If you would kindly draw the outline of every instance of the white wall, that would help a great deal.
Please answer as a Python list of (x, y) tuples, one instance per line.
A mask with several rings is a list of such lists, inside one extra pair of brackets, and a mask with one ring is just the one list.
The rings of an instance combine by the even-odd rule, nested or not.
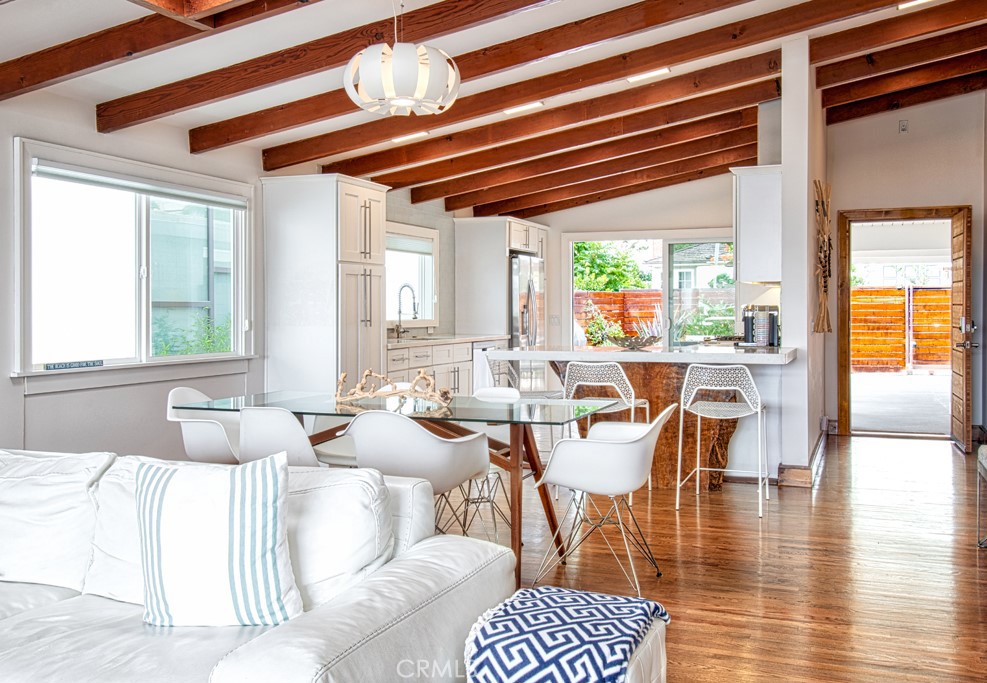
[[(95, 449), (169, 457), (183, 457), (179, 428), (164, 421), (165, 397), (171, 387), (187, 383), (211, 394), (231, 395), (263, 390), (263, 372), (261, 360), (197, 364), (166, 368), (105, 371), (35, 378), (12, 378), (15, 308), (14, 266), (17, 255), (14, 251), (14, 167), (14, 136), (19, 136), (254, 184), (260, 172), (260, 153), (249, 150), (225, 150), (198, 157), (188, 155), (186, 131), (155, 122), (105, 136), (94, 131), (94, 107), (41, 91), (0, 103), (0, 197), (0, 250), (3, 276), (0, 285), (0, 447), (66, 450)], [(262, 234), (258, 220), (254, 225), (255, 267), (254, 330), (263, 330)], [(261, 332), (254, 335), (254, 351), (260, 355), (264, 349)], [(256, 216), (261, 215), (259, 192), (256, 197)]]
[[(959, 205), (971, 205), (973, 209), (973, 317), (983, 330), (984, 265), (985, 153), (985, 92), (981, 91), (830, 126), (827, 149), (829, 177), (833, 187), (832, 214), (835, 222), (838, 212), (848, 210)], [(974, 383), (972, 422), (983, 425), (984, 386), (981, 349), (973, 352)], [(834, 418), (837, 413), (837, 377), (833, 371), (826, 379), (826, 413)], [(828, 336), (826, 347), (827, 367), (835, 368), (837, 352), (836, 336)], [(835, 321), (836, 292), (833, 286), (830, 291), (830, 309)], [(899, 119), (909, 121), (908, 133), (898, 133)], [(974, 334), (974, 341), (983, 342), (982, 332)]]

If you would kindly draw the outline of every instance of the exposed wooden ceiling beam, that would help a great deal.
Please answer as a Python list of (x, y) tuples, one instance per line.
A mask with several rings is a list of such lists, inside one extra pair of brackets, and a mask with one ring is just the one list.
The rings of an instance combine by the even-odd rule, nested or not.
[(458, 101), (438, 122), (423, 118), (389, 118), (300, 140), (264, 150), (264, 168), (272, 170), (350, 151), (405, 135), (491, 113), (503, 108), (543, 99), (579, 88), (616, 80), (662, 67), (670, 67), (690, 61), (712, 56), (894, 5), (887, 0), (817, 0), (799, 4), (634, 51), (497, 89), (495, 96), (483, 93)]
[(200, 30), (157, 14), (145, 17), (48, 48), (0, 64), (0, 99), (5, 99), (29, 92), (116, 64), (199, 38), (205, 34)]
[(157, 13), (174, 18), (176, 16), (184, 18), (187, 16), (185, 0), (127, 0), (128, 2)]
[(982, 49), (987, 47), (987, 24), (984, 24), (883, 50), (837, 62), (816, 67), (816, 88), (825, 88), (879, 75), (889, 72), (923, 64)]
[(822, 106), (827, 108), (889, 94), (953, 78), (987, 70), (987, 50), (979, 51), (887, 74), (828, 88), (822, 91)]
[[(637, 109), (641, 109), (742, 83), (770, 78), (780, 72), (780, 50), (712, 67), (620, 92), (522, 116), (511, 117), (499, 122), (445, 135), (439, 138), (396, 147), (336, 162), (327, 166), (331, 171), (359, 175), (386, 169), (415, 164), (468, 152), (522, 138), (602, 119)], [(265, 151), (265, 167), (269, 170), (287, 165), (296, 157), (298, 150), (294, 143)], [(414, 182), (426, 182), (437, 178), (424, 178)], [(737, 108), (750, 105), (745, 99)], [(655, 123), (650, 128), (665, 124)]]
[[(750, 0), (690, 0), (686, 2), (669, 3), (661, 0), (647, 0), (628, 6), (467, 53), (454, 56), (463, 82), (531, 62), (564, 54), (587, 46), (743, 3)], [(353, 110), (353, 103), (341, 88), (243, 115), (194, 128), (189, 131), (189, 148), (194, 154), (207, 151), (318, 121), (330, 119)]]
[[(253, 91), (267, 86), (345, 65), (356, 52), (393, 34), (392, 19), (387, 18), (309, 42), (97, 105), (97, 129), (101, 132), (110, 132), (219, 100)], [(474, 26), (531, 7), (556, 1), (552, 0), (445, 0), (405, 14), (403, 18), (403, 40), (415, 42)]]
[(954, 0), (948, 3), (921, 10), (915, 11), (888, 19), (820, 37), (810, 40), (810, 61), (815, 64), (845, 57), (903, 41), (987, 19), (984, 0)]
[(520, 196), (582, 183), (593, 180), (624, 174), (733, 148), (757, 143), (757, 128), (749, 127), (653, 149), (647, 149), (638, 153), (572, 168), (564, 168), (553, 173), (521, 179), (513, 182), (449, 197), (445, 201), (445, 209), (449, 211), (497, 202)]
[(322, 0), (255, 0), (211, 16), (212, 30), (207, 32), (156, 14), (113, 27), (27, 55), (0, 64), (0, 100), (26, 93), (129, 60), (134, 59), (210, 35), (315, 3)]
[(827, 124), (835, 124), (867, 116), (901, 109), (950, 97), (987, 89), (987, 70), (978, 73), (951, 79), (894, 93), (831, 108), (826, 111)]
[(626, 186), (638, 185), (705, 168), (732, 163), (757, 156), (757, 144), (751, 144), (743, 146), (714, 152), (652, 167), (608, 176), (553, 189), (527, 194), (496, 202), (474, 206), (474, 216), (486, 216), (512, 214), (516, 211)]
[(186, 16), (193, 18), (201, 18), (206, 16), (210, 16), (219, 12), (228, 10), (240, 5), (246, 4), (251, 0), (185, 0), (185, 8)]
[(213, 28), (211, 16), (218, 13), (247, 3), (252, 0), (127, 0), (132, 3), (155, 12), (171, 19), (204, 29)]
[[(719, 113), (747, 108), (780, 96), (780, 80), (752, 84), (626, 115), (523, 140), (510, 144), (501, 144), (489, 149), (375, 177), (374, 180), (395, 188), (424, 183), (529, 159), (534, 157), (633, 133), (654, 129)], [(329, 172), (333, 166), (324, 166), (323, 170)]]
[(625, 186), (592, 194), (515, 211), (509, 215), (519, 218), (529, 218), (567, 209), (579, 207), (599, 202), (701, 179), (727, 174), (732, 167), (757, 165), (756, 156), (735, 162), (702, 169), (636, 185)]
[[(757, 126), (757, 107), (751, 107), (743, 110), (729, 112), (677, 125), (651, 130), (643, 133), (583, 147), (473, 174), (412, 188), (411, 201), (415, 203), (461, 194), (550, 173), (566, 168), (571, 168), (632, 154), (644, 149), (651, 149), (696, 139), (736, 129)], [(569, 148), (568, 143), (562, 142), (563, 148)]]

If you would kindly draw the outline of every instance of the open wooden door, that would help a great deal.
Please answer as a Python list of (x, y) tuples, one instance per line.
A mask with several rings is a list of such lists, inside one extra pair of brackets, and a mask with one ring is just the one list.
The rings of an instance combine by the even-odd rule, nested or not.
[(972, 333), (977, 328), (971, 317), (971, 284), (972, 218), (972, 210), (965, 206), (952, 216), (952, 245), (951, 342), (951, 426), (950, 435), (956, 447), (967, 453), (973, 452), (971, 409), (972, 404), (972, 348), (979, 345), (972, 343)]
[(837, 237), (837, 289), (838, 426), (840, 435), (849, 435), (851, 431), (850, 391), (851, 359), (850, 229), (852, 222), (943, 219), (951, 221), (952, 288), (950, 298), (951, 347), (950, 352), (951, 374), (951, 410), (950, 435), (957, 447), (968, 453), (972, 451), (972, 349), (980, 346), (971, 340), (976, 327), (971, 317), (972, 311), (971, 288), (972, 208), (968, 206), (943, 206), (918, 208), (850, 210), (838, 212)]

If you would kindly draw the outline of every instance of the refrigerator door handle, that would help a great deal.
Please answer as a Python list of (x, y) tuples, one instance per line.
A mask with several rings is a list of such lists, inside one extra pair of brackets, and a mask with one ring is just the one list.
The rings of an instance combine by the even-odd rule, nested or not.
[(526, 329), (528, 340), (528, 346), (533, 347), (537, 345), (537, 323), (538, 317), (536, 295), (533, 278), (528, 280), (528, 304), (526, 308), (529, 320)]

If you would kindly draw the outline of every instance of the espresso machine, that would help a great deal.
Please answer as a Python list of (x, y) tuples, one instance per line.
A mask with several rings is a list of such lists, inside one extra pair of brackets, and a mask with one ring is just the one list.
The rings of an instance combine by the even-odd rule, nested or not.
[(779, 311), (778, 305), (748, 305), (743, 308), (742, 321), (743, 319), (744, 341), (738, 345), (754, 347), (775, 347), (780, 346)]

